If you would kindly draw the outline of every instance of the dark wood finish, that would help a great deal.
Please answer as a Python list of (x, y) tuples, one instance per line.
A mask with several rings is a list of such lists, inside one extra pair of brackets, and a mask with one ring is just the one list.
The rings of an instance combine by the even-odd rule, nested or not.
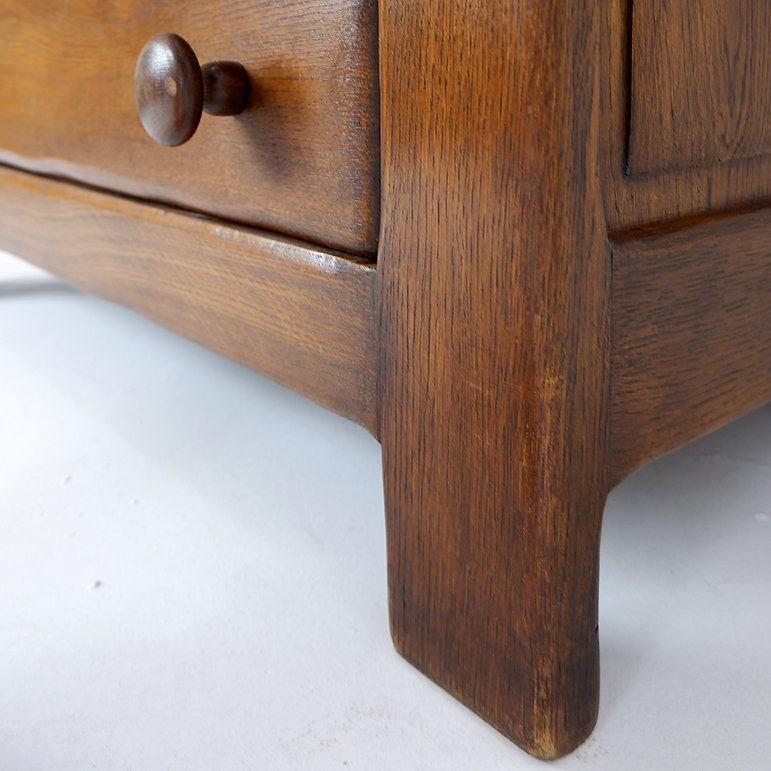
[(380, 433), (383, 449), (392, 637), (400, 653), (530, 753), (547, 759), (569, 752), (589, 734), (596, 718), (598, 695), (597, 587), (600, 522), (606, 494), (606, 414), (608, 390), (610, 257), (602, 213), (597, 160), (599, 124), (599, 11), (596, 2), (496, 2), (380, 2), (384, 222), (378, 268), (381, 362)]
[(165, 33), (151, 38), (143, 47), (137, 60), (134, 78), (136, 104), (141, 122), (150, 137), (163, 146), (179, 146), (191, 138), (198, 126), (203, 112), (219, 116), (230, 116), (239, 114), (246, 108), (250, 92), (249, 77), (242, 65), (236, 62), (220, 61), (209, 63), (201, 67), (192, 48), (183, 38), (173, 33)]
[(771, 2), (754, 0), (634, 0), (632, 25), (630, 127), (628, 173), (644, 173), (681, 168), (697, 168), (771, 153)]
[(756, 212), (723, 218), (651, 234), (643, 232), (613, 244), (611, 421), (609, 472), (613, 484), (647, 461), (771, 400), (771, 208)]
[(165, 146), (178, 146), (191, 138), (199, 124), (204, 107), (204, 90), (200, 64), (193, 50), (185, 40), (176, 34), (164, 33), (150, 39), (143, 47), (137, 60), (134, 79), (136, 104), (142, 125), (153, 140)]
[[(190, 0), (162, 3), (151, 0), (112, 0), (108, 5), (87, 0), (39, 0), (33, 3), (0, 2), (0, 162), (56, 175), (257, 226), (362, 255), (375, 255), (379, 222), (379, 164), (376, 0), (224, 0), (218, 3)], [(169, 30), (188, 40), (202, 62), (228, 59), (242, 63), (251, 77), (252, 96), (250, 106), (237, 117), (203, 121), (191, 141), (171, 152), (147, 138), (136, 113), (133, 76), (137, 57), (146, 40)]]
[(0, 245), (92, 293), (120, 303), (235, 361), (257, 371), (375, 432), (376, 344), (373, 303), (374, 268), (337, 254), (200, 217), (141, 203), (0, 167)]
[(203, 109), (208, 114), (216, 116), (231, 116), (240, 114), (246, 107), (249, 101), (250, 89), (249, 77), (241, 63), (229, 61), (217, 61), (205, 64), (201, 67), (204, 91), (204, 98)]
[[(752, 158), (736, 158), (728, 162), (703, 166), (701, 162), (688, 163), (688, 167), (644, 174), (628, 174), (629, 113), (632, 99), (630, 91), (633, 20), (631, 11), (638, 6), (628, 0), (602, 0), (601, 54), (602, 124), (604, 130), (601, 157), (606, 218), (609, 231), (614, 234), (655, 223), (665, 223), (707, 214), (771, 204), (771, 155)], [(768, 90), (758, 104), (752, 103), (748, 94), (767, 89), (769, 79), (767, 70), (747, 68), (747, 56), (768, 66), (770, 50), (766, 40), (763, 45), (753, 36), (726, 55), (731, 68), (723, 80), (737, 82), (737, 89), (730, 103), (745, 111), (748, 137), (757, 136), (757, 130), (768, 131)], [(706, 50), (701, 61), (683, 62), (689, 68), (685, 74), (666, 74), (667, 59), (650, 64), (663, 70), (660, 75), (650, 73), (650, 78), (666, 81), (670, 76), (695, 93), (706, 93), (711, 89), (710, 81), (721, 80), (713, 68), (721, 66), (721, 57), (712, 58)], [(735, 29), (767, 29), (769, 8), (768, 1), (732, 3), (722, 2), (725, 14), (743, 17), (731, 22)], [(680, 132), (688, 133), (690, 102), (670, 99), (675, 115), (672, 120)], [(655, 124), (658, 107), (638, 101), (636, 108), (640, 123), (649, 119)], [(637, 135), (636, 150), (639, 154), (673, 153), (672, 148), (645, 147), (643, 135)], [(667, 2), (683, 14), (687, 5), (697, 6), (710, 0)], [(737, 73), (741, 68), (748, 69), (747, 79), (739, 83)], [(733, 119), (728, 111), (722, 117), (723, 125), (728, 126)], [(699, 121), (706, 121), (710, 110), (705, 106)], [(737, 117), (738, 137), (745, 122)], [(654, 20), (651, 36), (659, 34)], [(713, 34), (721, 32), (709, 21)], [(673, 50), (669, 56), (677, 60), (679, 53)], [(637, 79), (641, 81), (648, 77), (642, 73)], [(648, 34), (644, 26), (638, 35)], [(707, 154), (715, 152), (714, 144)]]

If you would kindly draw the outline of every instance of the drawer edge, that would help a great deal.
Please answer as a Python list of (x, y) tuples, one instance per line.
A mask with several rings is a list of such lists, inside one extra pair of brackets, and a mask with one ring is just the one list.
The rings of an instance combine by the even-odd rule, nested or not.
[(0, 246), (88, 292), (130, 308), (193, 341), (235, 361), (356, 422), (375, 434), (377, 357), (374, 305), (374, 267), (337, 253), (200, 216), (97, 191), (0, 166)]

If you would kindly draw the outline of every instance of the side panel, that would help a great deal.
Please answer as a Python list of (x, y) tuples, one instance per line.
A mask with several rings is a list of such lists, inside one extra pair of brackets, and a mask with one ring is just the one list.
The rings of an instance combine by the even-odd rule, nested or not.
[(720, 218), (653, 234), (643, 233), (613, 244), (610, 474), (613, 484), (645, 462), (771, 400), (771, 208), (748, 214)]

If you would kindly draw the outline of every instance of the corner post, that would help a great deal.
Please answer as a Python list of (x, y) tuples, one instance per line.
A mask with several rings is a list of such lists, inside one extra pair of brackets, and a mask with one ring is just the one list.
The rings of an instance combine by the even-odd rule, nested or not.
[(379, 432), (383, 447), (391, 626), (395, 646), (407, 659), (533, 755), (549, 759), (569, 752), (588, 736), (596, 719), (599, 684), (597, 629), (598, 552), (602, 513), (606, 495), (610, 257), (599, 187), (599, 6), (588, 0), (380, 0), (380, 29), (382, 160), (382, 221), (377, 283), (380, 344)]

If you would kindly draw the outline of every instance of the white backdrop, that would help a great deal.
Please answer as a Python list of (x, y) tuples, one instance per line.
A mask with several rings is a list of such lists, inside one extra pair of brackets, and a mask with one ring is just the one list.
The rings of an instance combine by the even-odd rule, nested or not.
[[(76, 292), (9, 256), (0, 258), (0, 771), (91, 769), (498, 769), (547, 768), (521, 752), (400, 659), (391, 647), (387, 623), (384, 525), (379, 446), (364, 430), (117, 307)], [(767, 407), (639, 471), (610, 495), (603, 532), (601, 600), (602, 704), (596, 733), (577, 753), (548, 766), (555, 769), (767, 769), (771, 748), (771, 407)]]

